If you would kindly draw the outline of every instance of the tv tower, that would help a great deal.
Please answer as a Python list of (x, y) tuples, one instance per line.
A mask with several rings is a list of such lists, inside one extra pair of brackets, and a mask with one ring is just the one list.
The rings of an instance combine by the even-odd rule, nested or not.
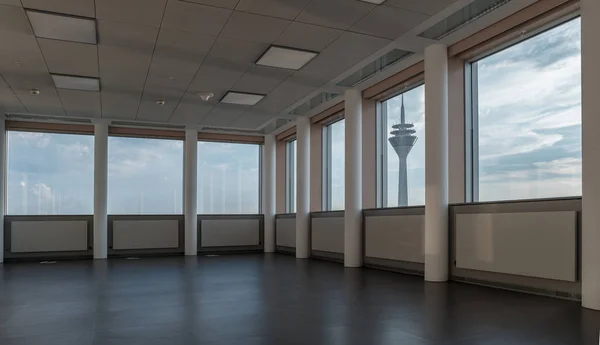
[(407, 169), (407, 157), (416, 142), (418, 138), (414, 134), (417, 132), (413, 129), (414, 125), (406, 123), (405, 115), (404, 100), (402, 94), (401, 105), (401, 117), (400, 124), (392, 125), (391, 137), (388, 139), (392, 147), (393, 147), (399, 158), (399, 171), (398, 194), (398, 206), (408, 206), (408, 192)]

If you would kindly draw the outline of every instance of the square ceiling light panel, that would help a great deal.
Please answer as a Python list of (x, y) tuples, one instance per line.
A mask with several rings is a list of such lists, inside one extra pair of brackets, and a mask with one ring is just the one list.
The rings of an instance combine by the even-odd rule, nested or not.
[(27, 10), (26, 11), (36, 37), (84, 43), (93, 44), (97, 44), (97, 40), (96, 23), (94, 19), (85, 18), (51, 13)]
[(85, 91), (89, 91), (100, 92), (100, 83), (99, 79), (95, 78), (84, 77), (53, 74), (52, 73), (52, 77), (56, 88), (63, 89), (80, 90)]
[(256, 104), (262, 100), (266, 96), (262, 94), (256, 94), (239, 92), (229, 91), (221, 100), (220, 102), (223, 103), (252, 106)]
[(267, 66), (287, 69), (298, 70), (300, 69), (318, 55), (318, 52), (303, 50), (272, 45), (263, 54), (256, 62), (257, 65)]
[(365, 2), (379, 5), (385, 2), (387, 0), (360, 0), (364, 2)]

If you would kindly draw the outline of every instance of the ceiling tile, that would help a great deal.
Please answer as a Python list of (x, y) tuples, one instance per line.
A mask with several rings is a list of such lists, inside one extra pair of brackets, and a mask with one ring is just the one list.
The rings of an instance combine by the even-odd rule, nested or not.
[(310, 1), (311, 0), (240, 0), (236, 10), (258, 14), (268, 16), (281, 18), (290, 20), (294, 20), (301, 12)]
[(0, 75), (0, 114), (9, 113), (20, 113), (27, 112), (25, 108), (17, 97), (10, 88), (4, 79)]
[(181, 1), (213, 6), (225, 8), (230, 9), (234, 9), (238, 3), (240, 1), (238, 0), (183, 0)]
[(19, 0), (0, 0), (0, 5), (6, 5), (22, 7), (21, 1)]
[(290, 105), (296, 102), (314, 91), (316, 87), (306, 85), (300, 81), (289, 78), (287, 80), (280, 84), (277, 88), (270, 92), (266, 98), (254, 107), (255, 110), (263, 110), (270, 114), (275, 114), (281, 111)]
[(105, 21), (99, 21), (99, 33), (101, 38), (99, 48), (99, 68), (102, 87), (102, 113), (105, 118), (134, 119), (137, 113), (139, 103), (146, 78), (150, 65), (155, 42), (157, 38), (158, 28), (124, 23), (116, 23)]
[(293, 22), (273, 44), (284, 46), (320, 52), (341, 35), (344, 31), (315, 25), (296, 22)]
[(169, 29), (161, 29), (155, 50), (151, 65), (147, 84), (158, 86), (182, 92), (186, 90), (200, 66), (214, 41), (216, 36)]
[(392, 6), (408, 10), (425, 14), (429, 15), (433, 15), (441, 11), (452, 4), (458, 0), (421, 0), (417, 1), (411, 0), (387, 0), (384, 5)]
[(290, 23), (289, 21), (281, 19), (268, 17), (241, 12), (234, 12), (222, 32), (223, 36), (231, 37), (249, 41), (268, 43), (270, 43), (277, 39)]
[(178, 105), (175, 111), (171, 117), (169, 123), (185, 124), (199, 124), (202, 119), (211, 111), (214, 105), (203, 101), (199, 98), (192, 94), (187, 93)]
[(149, 27), (126, 23), (114, 22), (99, 19), (98, 24), (99, 46), (107, 46), (120, 47), (128, 50), (149, 53), (153, 52), (159, 30), (158, 28)]
[(226, 104), (218, 104), (213, 108), (211, 112), (200, 121), (200, 124), (204, 126), (219, 127), (227, 127), (233, 122), (239, 118), (239, 117), (248, 107)]
[(375, 7), (374, 5), (360, 1), (338, 0), (313, 0), (296, 19), (296, 21), (345, 30), (349, 28)]
[[(141, 120), (155, 122), (168, 122), (171, 116), (175, 110), (182, 96), (183, 92), (164, 89), (154, 87), (150, 89), (145, 90), (141, 101), (136, 119)], [(161, 105), (156, 102), (160, 100), (166, 102)]]
[(215, 102), (223, 96), (227, 90), (231, 89), (240, 78), (241, 78), (251, 65), (239, 62), (233, 62), (209, 56), (205, 60), (199, 70), (190, 87), (190, 91), (195, 92), (211, 92), (215, 94), (215, 96), (210, 102)]
[(261, 113), (257, 113), (252, 111), (248, 111), (241, 114), (235, 121), (231, 123), (231, 127), (241, 129), (247, 129), (256, 130), (260, 126), (269, 121), (272, 120), (273, 116), (267, 114)]
[(262, 94), (266, 94), (268, 93), (291, 75), (293, 71), (282, 69), (263, 66), (253, 66), (237, 81), (232, 90), (243, 92)]
[(100, 92), (94, 92), (75, 90), (58, 89), (58, 93), (67, 116), (91, 118), (101, 118), (101, 111)]
[[(98, 68), (98, 54), (96, 45), (46, 39), (38, 39), (38, 41), (48, 68), (51, 73), (94, 77), (99, 77)], [(72, 57), (78, 57), (75, 59)]]
[[(27, 109), (29, 113), (44, 115), (64, 115), (64, 111), (50, 75), (46, 72), (42, 73), (31, 73), (24, 79), (21, 74), (5, 73), (3, 74), (6, 81), (10, 86), (21, 102)], [(30, 92), (31, 89), (37, 89), (41, 92), (37, 95), (32, 95)]]
[(161, 27), (166, 28), (182, 30), (208, 34), (218, 35), (227, 21), (232, 11), (231, 10), (181, 1), (170, 1), (167, 6), (164, 19)]
[(215, 43), (210, 52), (210, 57), (228, 62), (239, 62), (247, 64), (254, 64), (257, 59), (266, 51), (269, 46), (269, 43), (261, 43), (225, 37), (220, 36)]
[(370, 35), (392, 39), (398, 38), (426, 20), (429, 16), (423, 14), (389, 6), (382, 5), (375, 8), (358, 22), (352, 26), (350, 30)]
[(104, 19), (119, 22), (159, 27), (160, 26), (167, 0), (95, 0), (96, 6), (96, 17), (99, 19)]
[[(0, 5), (0, 31), (6, 31), (9, 33), (13, 34), (34, 35), (32, 30), (28, 19), (25, 12), (22, 8), (11, 6)], [(4, 45), (0, 45), (0, 49), (3, 46), (6, 48), (9, 48)]]
[(45, 11), (59, 13), (88, 17), (93, 18), (95, 15), (94, 0), (20, 0), (25, 8), (35, 9)]
[(330, 45), (306, 66), (303, 68), (302, 72), (320, 76), (329, 80), (337, 76), (367, 57), (385, 46), (392, 41), (386, 39), (350, 32), (346, 32)]
[(106, 90), (102, 90), (101, 95), (102, 117), (110, 119), (121, 119), (134, 120), (136, 116), (142, 92), (131, 91), (127, 92), (123, 90), (118, 90), (114, 89), (114, 91)]

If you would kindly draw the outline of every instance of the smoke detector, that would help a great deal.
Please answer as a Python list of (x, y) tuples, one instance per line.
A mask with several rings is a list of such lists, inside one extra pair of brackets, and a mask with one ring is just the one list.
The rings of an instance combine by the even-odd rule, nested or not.
[(209, 92), (200, 92), (196, 94), (199, 97), (204, 101), (209, 101), (213, 96), (214, 98), (214, 94)]
[(161, 106), (165, 104), (165, 101), (163, 100), (157, 100), (156, 103), (157, 105), (161, 105)]

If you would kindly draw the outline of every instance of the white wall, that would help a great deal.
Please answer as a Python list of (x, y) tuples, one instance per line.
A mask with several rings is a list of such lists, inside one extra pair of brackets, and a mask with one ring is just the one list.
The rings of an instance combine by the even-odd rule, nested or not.
[(11, 222), (11, 252), (16, 253), (50, 252), (69, 251), (84, 251), (88, 250), (88, 222), (84, 220), (62, 221), (42, 220), (44, 221), (15, 221)]
[(423, 245), (424, 225), (424, 215), (402, 215), (400, 216), (371, 216), (365, 217), (365, 256), (367, 257), (420, 263), (424, 263), (424, 249)]

